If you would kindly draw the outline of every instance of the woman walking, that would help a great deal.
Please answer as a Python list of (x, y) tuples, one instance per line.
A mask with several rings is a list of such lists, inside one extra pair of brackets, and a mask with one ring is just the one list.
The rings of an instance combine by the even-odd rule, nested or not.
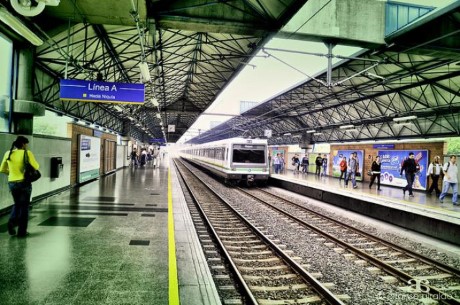
[(371, 180), (369, 186), (369, 188), (371, 188), (376, 178), (377, 178), (377, 190), (380, 191), (380, 184), (381, 166), (380, 157), (378, 156), (376, 156), (376, 158), (373, 162), (371, 168), (372, 175)]
[[(28, 235), (27, 230), (30, 200), (32, 189), (32, 183), (24, 180), (24, 159), (27, 158), (29, 163), (34, 169), (38, 170), (39, 166), (32, 152), (26, 149), (29, 142), (27, 138), (19, 135), (15, 141), (14, 141), (10, 150), (5, 153), (0, 168), (0, 172), (8, 174), (8, 183), (14, 202), (10, 217), (8, 223), (8, 231), (10, 235), (16, 235), (15, 227), (18, 227), (17, 237), (24, 237)], [(24, 155), (27, 151), (27, 156)]]

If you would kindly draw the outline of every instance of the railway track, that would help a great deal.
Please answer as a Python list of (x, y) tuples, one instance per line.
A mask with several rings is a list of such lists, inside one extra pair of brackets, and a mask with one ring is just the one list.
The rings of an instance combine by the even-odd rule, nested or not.
[(382, 276), (382, 279), (388, 282), (399, 280), (406, 284), (405, 292), (419, 292), (427, 294), (445, 304), (460, 304), (460, 270), (454, 268), (374, 236), (329, 217), (313, 211), (308, 208), (262, 189), (240, 189), (239, 191), (281, 213), (282, 217), (288, 217), (325, 238), (325, 245), (333, 247), (336, 252), (342, 253), (350, 259), (355, 258), (357, 263), (363, 264), (370, 263), (375, 267), (372, 272), (384, 272), (391, 276)]
[(215, 192), (190, 170), (181, 163), (176, 162), (176, 166), (187, 185), (188, 189), (214, 236), (227, 260), (232, 267), (234, 273), (239, 282), (238, 286), (242, 287), (245, 292), (245, 304), (277, 305), (286, 304), (345, 304), (330, 291), (302, 266), (296, 262), (296, 258), (291, 257), (289, 251), (282, 250), (283, 246), (276, 244), (272, 237), (265, 234), (263, 228), (256, 228), (225, 200)]

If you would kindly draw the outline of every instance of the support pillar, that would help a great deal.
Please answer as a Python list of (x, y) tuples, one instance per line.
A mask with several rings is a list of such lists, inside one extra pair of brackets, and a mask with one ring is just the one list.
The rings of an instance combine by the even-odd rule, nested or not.
[(10, 104), (6, 104), (5, 111), (8, 115), (12, 111), (12, 120), (13, 126), (12, 130), (14, 134), (20, 134), (31, 135), (33, 132), (33, 116), (45, 116), (45, 106), (33, 101), (33, 92), (34, 54), (34, 50), (30, 48), (24, 48), (19, 51), (17, 81), (15, 96), (12, 105), (12, 110)]

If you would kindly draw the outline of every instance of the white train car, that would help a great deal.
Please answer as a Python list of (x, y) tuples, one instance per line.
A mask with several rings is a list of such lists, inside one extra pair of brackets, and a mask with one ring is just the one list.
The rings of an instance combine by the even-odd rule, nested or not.
[(217, 175), (225, 179), (226, 182), (235, 183), (243, 182), (250, 186), (257, 181), (260, 184), (266, 183), (269, 177), (268, 147), (267, 140), (259, 139), (234, 138), (181, 148), (181, 157), (189, 161), (197, 164), (207, 169)]

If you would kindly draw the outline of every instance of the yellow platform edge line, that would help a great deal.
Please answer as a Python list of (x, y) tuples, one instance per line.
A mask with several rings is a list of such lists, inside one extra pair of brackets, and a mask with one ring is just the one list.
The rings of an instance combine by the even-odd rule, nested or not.
[(178, 285), (178, 281), (177, 264), (175, 243), (174, 220), (172, 198), (171, 176), (170, 167), (168, 170), (168, 255), (169, 277), (169, 305), (179, 305), (180, 303)]

